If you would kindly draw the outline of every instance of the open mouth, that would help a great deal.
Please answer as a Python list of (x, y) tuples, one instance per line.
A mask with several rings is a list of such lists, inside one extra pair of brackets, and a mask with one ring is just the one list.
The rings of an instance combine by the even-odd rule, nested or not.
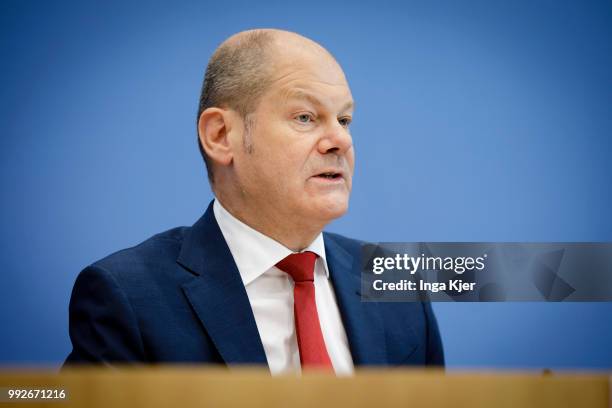
[(333, 172), (327, 172), (319, 174), (315, 177), (321, 178), (330, 179), (338, 179), (342, 177), (343, 176), (339, 173)]

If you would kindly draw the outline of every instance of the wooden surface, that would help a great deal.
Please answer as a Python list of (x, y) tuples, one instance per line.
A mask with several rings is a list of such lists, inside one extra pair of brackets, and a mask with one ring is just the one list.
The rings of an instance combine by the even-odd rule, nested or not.
[(413, 370), (362, 370), (352, 377), (339, 378), (321, 373), (307, 373), (301, 376), (271, 377), (267, 372), (256, 369), (219, 369), (187, 367), (134, 367), (122, 369), (86, 368), (66, 370), (60, 373), (50, 370), (16, 370), (0, 369), (0, 387), (66, 389), (69, 398), (63, 402), (0, 402), (0, 408), (18, 406), (111, 408), (132, 407), (174, 407), (181, 408), (190, 406), (211, 407), (313, 407), (317, 408), (332, 407), (488, 407), (593, 407), (610, 408), (610, 392), (611, 376), (603, 374), (476, 373), (466, 373)]

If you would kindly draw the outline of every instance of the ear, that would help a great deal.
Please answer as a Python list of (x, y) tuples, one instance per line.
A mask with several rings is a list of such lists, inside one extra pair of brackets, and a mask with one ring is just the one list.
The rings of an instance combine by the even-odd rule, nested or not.
[(198, 131), (200, 143), (210, 160), (216, 164), (226, 166), (232, 162), (233, 154), (229, 138), (229, 134), (232, 126), (232, 118), (229, 111), (219, 108), (211, 107), (203, 111), (200, 116), (198, 124)]

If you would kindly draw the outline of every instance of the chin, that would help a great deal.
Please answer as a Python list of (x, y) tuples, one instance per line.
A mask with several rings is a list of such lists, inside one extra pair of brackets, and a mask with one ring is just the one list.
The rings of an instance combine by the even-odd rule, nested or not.
[(313, 217), (324, 221), (329, 222), (342, 216), (348, 211), (348, 199), (343, 199), (341, 200), (338, 199), (334, 200), (322, 200), (316, 203), (316, 204), (312, 209), (314, 210)]

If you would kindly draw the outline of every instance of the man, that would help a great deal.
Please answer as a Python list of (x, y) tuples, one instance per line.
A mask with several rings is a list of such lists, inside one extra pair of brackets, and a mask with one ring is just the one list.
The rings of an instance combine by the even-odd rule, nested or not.
[(70, 334), (74, 348), (65, 362), (190, 362), (257, 365), (267, 365), (273, 374), (290, 372), (310, 367), (333, 370), (339, 374), (350, 374), (357, 365), (443, 365), (443, 354), (437, 324), (429, 303), (370, 303), (360, 301), (360, 242), (334, 234), (322, 233), (324, 226), (347, 211), (354, 167), (354, 152), (349, 128), (353, 109), (352, 96), (341, 67), (323, 47), (297, 34), (278, 30), (253, 30), (233, 35), (216, 50), (207, 67), (198, 114), (199, 143), (216, 199), (192, 228), (180, 227), (157, 235), (137, 246), (118, 252), (83, 269), (75, 284), (70, 305)]

